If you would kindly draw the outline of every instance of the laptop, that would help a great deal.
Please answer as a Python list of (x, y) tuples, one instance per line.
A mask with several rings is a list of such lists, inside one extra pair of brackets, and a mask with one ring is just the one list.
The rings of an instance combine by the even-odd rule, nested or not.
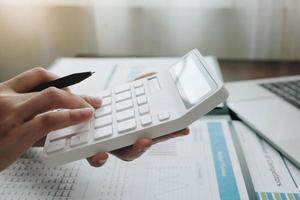
[(293, 163), (300, 168), (300, 75), (276, 78), (255, 80), (235, 82), (227, 83), (226, 86), (229, 92), (230, 96), (228, 100), (228, 107), (245, 123), (262, 137), (269, 142), (285, 156), (293, 162)]

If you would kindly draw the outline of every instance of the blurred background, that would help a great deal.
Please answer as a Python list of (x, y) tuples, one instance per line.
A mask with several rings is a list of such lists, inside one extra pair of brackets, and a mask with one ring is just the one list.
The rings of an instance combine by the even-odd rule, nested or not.
[(214, 55), (223, 60), (300, 60), (300, 0), (294, 0), (160, 0), (13, 0), (0, 0), (0, 82), (27, 69), (37, 66), (47, 67), (59, 57), (90, 56), (181, 56), (193, 48), (198, 48), (204, 55)]

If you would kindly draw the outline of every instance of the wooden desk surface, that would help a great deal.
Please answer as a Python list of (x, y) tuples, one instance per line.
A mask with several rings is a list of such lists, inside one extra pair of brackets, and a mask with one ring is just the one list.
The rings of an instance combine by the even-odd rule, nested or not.
[(296, 75), (300, 75), (300, 61), (251, 61), (239, 60), (241, 61), (235, 60), (226, 60), (218, 59), (225, 81), (234, 81), (251, 79), (266, 78), (282, 76)]

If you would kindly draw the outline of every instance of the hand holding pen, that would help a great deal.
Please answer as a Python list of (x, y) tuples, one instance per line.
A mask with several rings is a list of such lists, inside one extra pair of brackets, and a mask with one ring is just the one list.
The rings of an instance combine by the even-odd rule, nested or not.
[[(43, 68), (36, 68), (25, 72), (7, 81), (0, 83), (0, 143), (6, 145), (0, 145), (0, 161), (0, 171), (5, 169), (10, 165), (32, 146), (44, 146), (45, 137), (49, 132), (84, 122), (94, 117), (94, 108), (99, 109), (101, 105), (101, 99), (96, 97), (82, 96), (75, 95), (65, 90), (59, 89), (79, 82), (91, 73), (89, 72), (85, 75), (75, 75), (79, 78), (65, 78), (59, 78)], [(133, 160), (140, 156), (153, 144), (158, 143), (171, 138), (182, 136), (188, 134), (188, 128), (153, 140), (144, 137), (137, 140), (134, 145), (122, 148), (109, 153), (114, 155), (120, 159), (128, 161)], [(102, 166), (108, 158), (108, 152), (100, 152), (95, 155), (87, 159), (90, 165), (97, 167)], [(64, 109), (59, 112), (48, 112), (60, 108)], [(27, 92), (29, 91), (38, 91), (36, 92)]]

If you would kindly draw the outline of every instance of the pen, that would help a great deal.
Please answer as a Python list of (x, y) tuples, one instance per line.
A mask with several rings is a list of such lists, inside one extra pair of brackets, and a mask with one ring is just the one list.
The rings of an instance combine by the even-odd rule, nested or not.
[(60, 89), (63, 88), (73, 85), (80, 82), (89, 77), (96, 72), (83, 72), (81, 73), (76, 73), (50, 81), (42, 83), (33, 88), (30, 92), (36, 92), (41, 91), (47, 88), (51, 87), (55, 87)]

